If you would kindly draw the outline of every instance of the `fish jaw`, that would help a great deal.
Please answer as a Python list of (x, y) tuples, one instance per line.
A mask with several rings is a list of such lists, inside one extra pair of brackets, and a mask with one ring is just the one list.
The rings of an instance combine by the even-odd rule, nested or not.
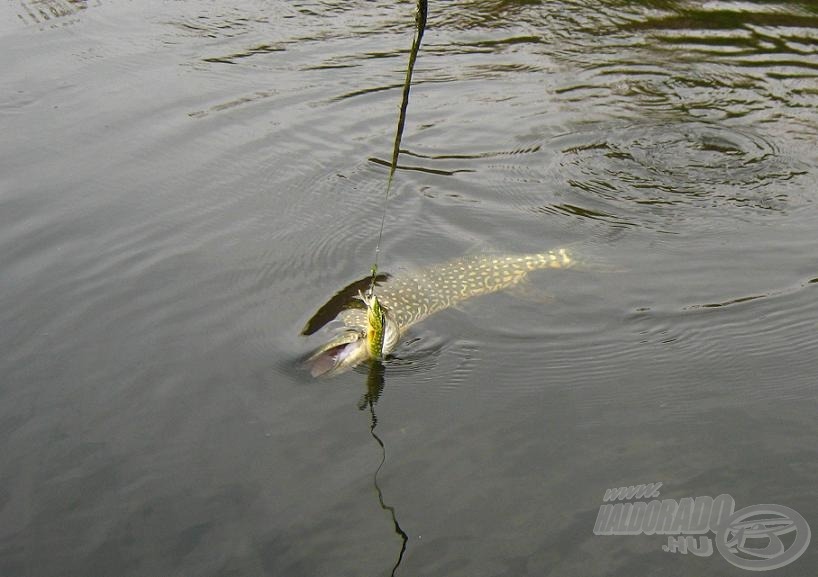
[(313, 377), (332, 377), (348, 371), (359, 365), (387, 355), (397, 347), (401, 333), (400, 327), (389, 315), (385, 314), (382, 349), (381, 355), (373, 355), (366, 327), (353, 326), (345, 328), (342, 332), (317, 349), (307, 358), (306, 363)]
[(358, 329), (345, 329), (344, 331), (320, 347), (307, 358), (306, 362), (313, 377), (328, 377), (337, 375), (347, 371), (370, 358), (366, 335)]

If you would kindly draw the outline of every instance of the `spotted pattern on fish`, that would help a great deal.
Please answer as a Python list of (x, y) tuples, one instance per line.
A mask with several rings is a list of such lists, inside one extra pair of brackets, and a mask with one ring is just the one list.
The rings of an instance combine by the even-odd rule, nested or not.
[[(565, 248), (543, 253), (495, 256), (487, 255), (464, 257), (411, 274), (395, 277), (378, 289), (377, 293), (380, 303), (397, 325), (401, 333), (414, 324), (435, 313), (477, 296), (497, 292), (515, 285), (523, 280), (529, 272), (542, 269), (563, 269), (572, 267), (576, 262)], [(342, 312), (340, 317), (346, 325), (354, 327), (367, 327), (366, 310), (349, 309)], [(390, 352), (384, 346), (384, 353)]]

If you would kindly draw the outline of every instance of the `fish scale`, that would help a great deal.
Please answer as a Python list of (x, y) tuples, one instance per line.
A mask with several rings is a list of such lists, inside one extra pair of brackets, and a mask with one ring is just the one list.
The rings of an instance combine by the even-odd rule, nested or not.
[[(494, 256), (486, 255), (464, 257), (405, 276), (397, 276), (378, 289), (378, 298), (401, 332), (432, 314), (453, 306), (465, 300), (506, 289), (522, 281), (529, 272), (549, 268), (570, 268), (576, 262), (565, 248), (542, 253)], [(341, 315), (345, 325), (362, 328), (366, 326), (366, 312), (356, 309), (349, 309)]]

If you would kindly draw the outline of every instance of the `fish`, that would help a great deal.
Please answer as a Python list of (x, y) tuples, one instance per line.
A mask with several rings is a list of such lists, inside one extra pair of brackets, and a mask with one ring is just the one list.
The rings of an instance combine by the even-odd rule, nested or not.
[[(396, 276), (382, 275), (371, 292), (381, 314), (372, 319), (373, 303), (359, 290), (356, 296), (349, 298), (354, 289), (368, 279), (363, 279), (341, 290), (328, 302), (341, 307), (336, 317), (343, 325), (339, 333), (307, 357), (306, 362), (313, 377), (327, 377), (343, 373), (360, 364), (391, 354), (409, 328), (436, 313), (470, 299), (504, 290), (519, 284), (533, 271), (545, 269), (567, 269), (575, 267), (578, 262), (567, 248), (558, 248), (547, 252), (500, 255), (479, 255), (463, 257), (414, 272)], [(320, 328), (318, 319), (325, 324), (329, 309), (326, 304), (307, 323), (301, 334), (312, 334)], [(383, 341), (378, 355), (378, 342), (373, 343), (373, 332), (377, 328)], [(372, 320), (384, 323), (379, 327), (373, 327)]]

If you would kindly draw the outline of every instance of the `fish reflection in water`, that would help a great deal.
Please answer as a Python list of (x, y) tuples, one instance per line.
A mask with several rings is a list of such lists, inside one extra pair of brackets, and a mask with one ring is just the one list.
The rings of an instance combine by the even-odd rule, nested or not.
[[(410, 274), (398, 276), (379, 275), (376, 279), (377, 295), (386, 313), (386, 326), (383, 350), (384, 355), (393, 351), (408, 328), (433, 314), (469, 299), (509, 288), (523, 281), (530, 272), (543, 269), (564, 269), (576, 267), (578, 262), (566, 247), (541, 253), (498, 255), (483, 255), (460, 258)], [(315, 351), (307, 360), (312, 376), (329, 376), (341, 373), (371, 359), (370, 349), (367, 345), (367, 311), (364, 303), (358, 295), (369, 286), (370, 279), (366, 278), (351, 284), (340, 291), (309, 320), (302, 331), (304, 335), (313, 334), (333, 318), (342, 321), (343, 327), (339, 333)]]

